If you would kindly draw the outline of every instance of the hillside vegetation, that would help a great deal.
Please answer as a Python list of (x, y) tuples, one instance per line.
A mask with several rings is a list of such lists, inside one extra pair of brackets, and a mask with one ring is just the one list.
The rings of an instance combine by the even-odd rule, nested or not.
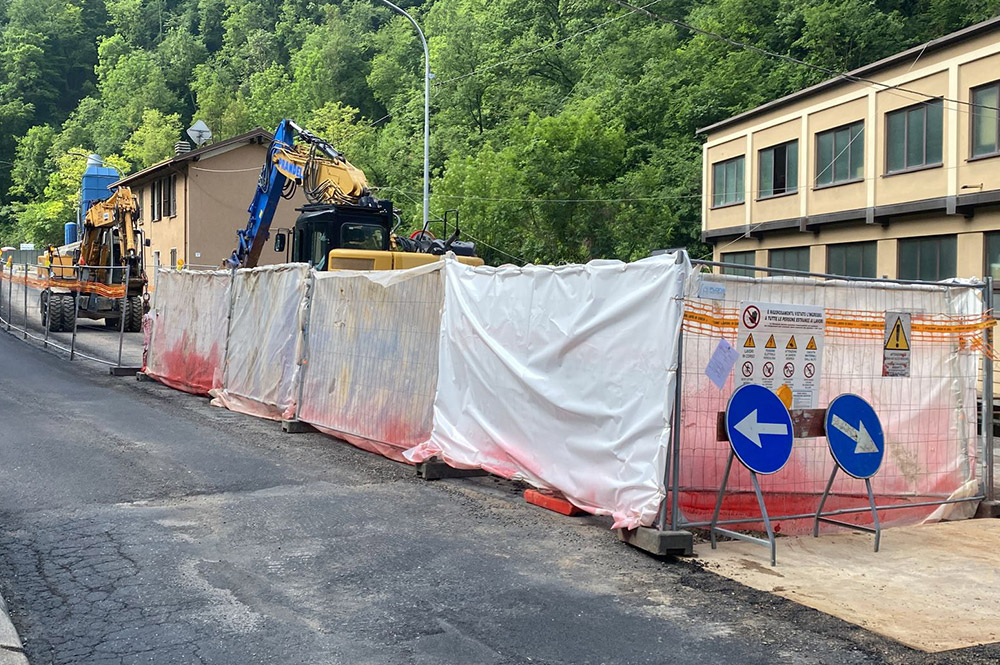
[[(432, 213), (459, 208), (464, 226), (489, 261), (584, 261), (594, 258), (638, 259), (657, 247), (698, 246), (701, 142), (696, 129), (828, 77), (820, 71), (694, 33), (668, 21), (674, 18), (732, 39), (837, 71), (847, 70), (992, 16), (1000, 7), (999, 0), (635, 0), (664, 20), (629, 10), (610, 0), (413, 0), (399, 3), (414, 14), (428, 35), (435, 78), (432, 93)], [(86, 153), (96, 151), (127, 172), (166, 158), (193, 120), (202, 118), (220, 140), (289, 116), (334, 142), (402, 212), (410, 227), (419, 223), (422, 162), (422, 65), (419, 41), (410, 24), (372, 0), (0, 0), (0, 243), (60, 241), (63, 223), (74, 219), (75, 196)]]

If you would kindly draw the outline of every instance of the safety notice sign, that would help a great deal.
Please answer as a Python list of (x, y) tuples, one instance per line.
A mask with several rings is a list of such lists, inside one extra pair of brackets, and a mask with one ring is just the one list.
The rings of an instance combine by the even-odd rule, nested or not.
[(737, 347), (741, 352), (741, 370), (736, 377), (736, 385), (759, 384), (775, 392), (784, 384), (792, 391), (792, 408), (817, 408), (825, 324), (825, 314), (822, 307), (765, 303), (741, 303)]
[(911, 327), (911, 313), (899, 312), (886, 312), (883, 351), (883, 361), (882, 376), (889, 377), (910, 377), (912, 328)]

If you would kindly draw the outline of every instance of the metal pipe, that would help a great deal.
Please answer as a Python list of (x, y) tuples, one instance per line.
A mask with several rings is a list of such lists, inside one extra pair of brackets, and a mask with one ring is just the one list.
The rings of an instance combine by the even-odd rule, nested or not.
[(427, 230), (429, 223), (429, 145), (430, 139), (429, 118), (430, 82), (433, 77), (430, 69), (428, 45), (423, 32), (418, 24), (410, 14), (388, 0), (379, 0), (385, 5), (406, 18), (413, 24), (420, 38), (424, 52), (425, 73), (424, 78), (424, 162), (423, 185), (423, 230)]
[(23, 339), (28, 340), (28, 326), (27, 299), (28, 263), (25, 261), (24, 268), (23, 300), (24, 308), (24, 329), (23, 331), (24, 335)]
[[(877, 510), (887, 510), (907, 508), (940, 506), (948, 504), (976, 501), (981, 501), (985, 498), (984, 494), (971, 497), (923, 502), (877, 506)], [(850, 508), (831, 511), (823, 514), (828, 516), (868, 512), (872, 511), (870, 505), (859, 508)], [(771, 521), (810, 519), (815, 518), (815, 512), (806, 514), (799, 514), (771, 516)], [(727, 525), (753, 523), (763, 521), (758, 517), (744, 518), (721, 520), (715, 524)], [(685, 522), (680, 526), (694, 528), (709, 527), (712, 523), (707, 521), (699, 522)]]
[(82, 272), (80, 266), (74, 266), (74, 272), (77, 284), (77, 288), (75, 297), (73, 327), (72, 332), (70, 354), (70, 361), (74, 360), (76, 354), (75, 349), (75, 345), (77, 337), (77, 332), (80, 300), (82, 280)]
[(11, 263), (8, 284), (8, 313), (6, 330), (9, 332), (11, 328), (12, 318), (12, 290), (14, 270), (13, 262)]
[(674, 399), (674, 427), (671, 433), (672, 439), (672, 457), (670, 466), (671, 472), (672, 499), (671, 504), (671, 530), (678, 530), (680, 521), (679, 490), (679, 477), (681, 434), (682, 404), (683, 343), (684, 343), (683, 324), (678, 337), (677, 360), (677, 376)]
[(968, 286), (959, 284), (953, 285), (916, 280), (909, 280), (885, 278), (853, 277), (823, 273), (816, 273), (789, 269), (760, 266), (753, 266), (695, 259), (690, 262), (694, 265), (701, 265), (713, 267), (730, 268), (745, 271), (757, 271), (782, 275), (854, 282), (867, 282), (879, 284), (888, 283), (903, 285), (913, 285), (931, 287), (948, 288), (963, 287), (968, 288)]
[(302, 402), (304, 395), (304, 382), (309, 360), (309, 336), (311, 327), (312, 305), (316, 280), (314, 268), (309, 270), (309, 278), (307, 286), (305, 308), (305, 317), (302, 329), (303, 340), (301, 356), (299, 360), (298, 385), (297, 395), (295, 409), (294, 420), (299, 420)]
[(128, 288), (131, 264), (126, 264), (123, 284), (125, 289), (122, 300), (120, 323), (120, 330), (118, 354), (117, 367), (121, 368), (124, 332), (126, 322), (128, 299)]
[[(984, 461), (985, 465), (984, 474), (986, 500), (995, 501), (995, 475), (994, 422), (993, 418), (994, 410), (994, 362), (991, 354), (993, 335), (992, 328), (986, 328), (983, 333), (985, 343), (983, 356), (984, 368), (984, 380), (981, 418), (984, 443)], [(984, 294), (984, 305), (988, 316), (994, 319), (993, 306), (993, 277), (987, 276)]]

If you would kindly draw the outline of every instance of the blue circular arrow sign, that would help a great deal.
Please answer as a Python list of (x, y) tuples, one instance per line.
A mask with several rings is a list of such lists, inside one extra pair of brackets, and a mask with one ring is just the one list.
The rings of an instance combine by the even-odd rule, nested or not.
[(862, 398), (853, 394), (844, 394), (835, 398), (828, 406), (826, 418), (826, 433), (831, 453), (839, 466), (849, 475), (859, 479), (870, 478), (876, 474), (884, 460), (885, 443), (883, 430), (877, 415), (872, 406)]
[(780, 470), (790, 458), (793, 442), (793, 428), (790, 414), (780, 399), (767, 388), (753, 383), (739, 388), (731, 395), (726, 412), (726, 428), (733, 451), (742, 464), (750, 470), (760, 474), (772, 474)]

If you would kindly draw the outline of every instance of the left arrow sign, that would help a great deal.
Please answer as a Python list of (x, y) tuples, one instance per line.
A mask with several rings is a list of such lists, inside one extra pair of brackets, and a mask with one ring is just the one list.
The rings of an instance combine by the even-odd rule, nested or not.
[(758, 421), (758, 411), (754, 409), (738, 423), (735, 426), (735, 430), (759, 447), (762, 447), (761, 435), (778, 435), (783, 436), (789, 434), (787, 424), (783, 423), (767, 423)]

